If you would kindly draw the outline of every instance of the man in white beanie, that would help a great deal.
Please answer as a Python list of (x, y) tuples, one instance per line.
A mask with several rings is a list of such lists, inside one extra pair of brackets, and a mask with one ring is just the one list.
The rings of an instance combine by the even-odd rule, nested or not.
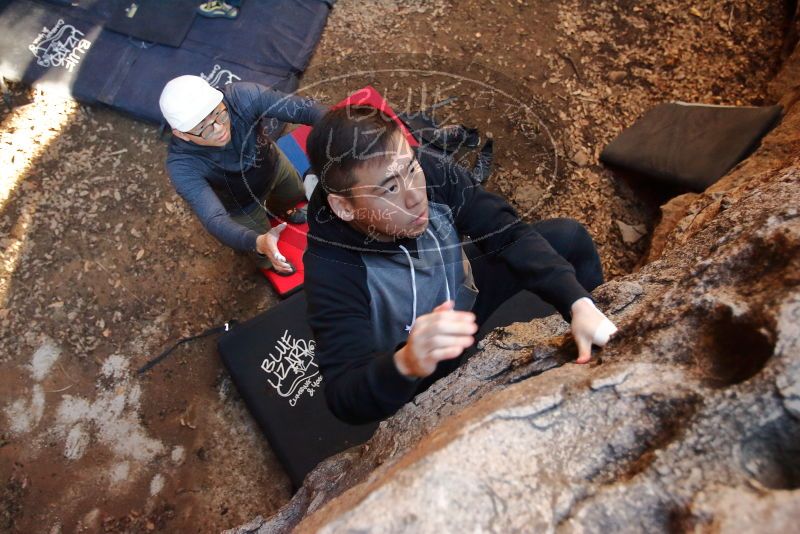
[(293, 209), (305, 196), (300, 176), (287, 158), (265, 132), (279, 121), (314, 125), (328, 109), (307, 98), (288, 95), (255, 83), (237, 82), (226, 85), (221, 91), (212, 87), (200, 76), (184, 75), (169, 81), (162, 91), (159, 102), (161, 111), (172, 129), (173, 136), (168, 149), (166, 164), (172, 184), (198, 217), (207, 231), (224, 244), (238, 250), (256, 253), (259, 267), (272, 268), (280, 274), (290, 274), (294, 269), (277, 250), (277, 238), (284, 225), (271, 229), (269, 216), (277, 216), (294, 223), (305, 222), (305, 211)]

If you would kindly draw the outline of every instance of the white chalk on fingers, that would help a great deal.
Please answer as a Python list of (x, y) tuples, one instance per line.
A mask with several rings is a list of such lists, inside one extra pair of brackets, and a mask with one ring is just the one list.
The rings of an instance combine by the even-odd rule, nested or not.
[(275, 236), (279, 236), (286, 227), (288, 223), (284, 222), (270, 229), (269, 233), (270, 233)]
[(609, 341), (611, 336), (619, 330), (608, 318), (604, 318), (595, 331), (593, 338), (593, 344), (597, 346), (605, 346)]

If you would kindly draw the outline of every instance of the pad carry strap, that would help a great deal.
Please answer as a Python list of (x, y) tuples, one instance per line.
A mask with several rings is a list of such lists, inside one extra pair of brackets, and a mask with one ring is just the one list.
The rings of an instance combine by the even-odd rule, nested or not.
[(183, 338), (179, 340), (170, 347), (138, 369), (137, 374), (142, 374), (152, 368), (163, 360), (175, 349), (180, 345), (190, 341), (198, 339), (219, 333), (230, 331), (238, 322), (234, 320), (230, 320), (219, 326), (208, 329), (199, 334)]

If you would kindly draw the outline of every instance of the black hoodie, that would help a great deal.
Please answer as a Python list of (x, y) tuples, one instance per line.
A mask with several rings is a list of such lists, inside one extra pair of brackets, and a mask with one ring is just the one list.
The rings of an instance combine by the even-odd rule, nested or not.
[(309, 322), (316, 342), (316, 357), (324, 378), (327, 402), (334, 415), (350, 423), (362, 423), (386, 418), (394, 413), (426, 386), (455, 368), (454, 361), (440, 363), (433, 375), (424, 380), (408, 378), (398, 372), (393, 359), (394, 352), (403, 345), (416, 317), (429, 313), (449, 297), (456, 301), (456, 309), (471, 310), (476, 297), (468, 261), (461, 248), (461, 240), (468, 236), (484, 254), (495, 254), (505, 262), (523, 286), (554, 306), (567, 319), (572, 302), (589, 295), (576, 279), (573, 267), (551, 247), (549, 243), (529, 225), (521, 222), (514, 210), (505, 200), (474, 183), (466, 170), (450, 158), (426, 149), (419, 149), (416, 154), (426, 178), (430, 223), (426, 232), (416, 239), (399, 239), (390, 243), (373, 241), (334, 215), (328, 204), (322, 187), (317, 187), (309, 204), (309, 238), (304, 260)]

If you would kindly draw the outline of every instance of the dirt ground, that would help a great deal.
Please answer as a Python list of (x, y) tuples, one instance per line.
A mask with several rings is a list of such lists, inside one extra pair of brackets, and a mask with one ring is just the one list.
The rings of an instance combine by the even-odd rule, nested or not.
[[(87, 107), (15, 86), (15, 110), (2, 112), (0, 128), (0, 392), (0, 532), (215, 532), (275, 511), (291, 497), (289, 480), (237, 396), (218, 357), (213, 338), (190, 343), (142, 377), (134, 371), (176, 339), (232, 319), (248, 319), (279, 301), (249, 259), (220, 245), (206, 233), (172, 189), (164, 169), (165, 145), (155, 128), (106, 109)], [(598, 152), (622, 129), (655, 104), (673, 100), (736, 105), (764, 105), (764, 85), (777, 70), (789, 11), (782, 1), (649, 1), (531, 0), (499, 1), (339, 0), (301, 85), (304, 92), (331, 104), (367, 82), (379, 89), (397, 109), (414, 111), (450, 95), (459, 98), (437, 117), (474, 126), (495, 139), (496, 166), (488, 188), (507, 196), (527, 221), (566, 215), (586, 223), (597, 242), (608, 279), (631, 271), (644, 253), (665, 190), (617, 178), (597, 163)]]

